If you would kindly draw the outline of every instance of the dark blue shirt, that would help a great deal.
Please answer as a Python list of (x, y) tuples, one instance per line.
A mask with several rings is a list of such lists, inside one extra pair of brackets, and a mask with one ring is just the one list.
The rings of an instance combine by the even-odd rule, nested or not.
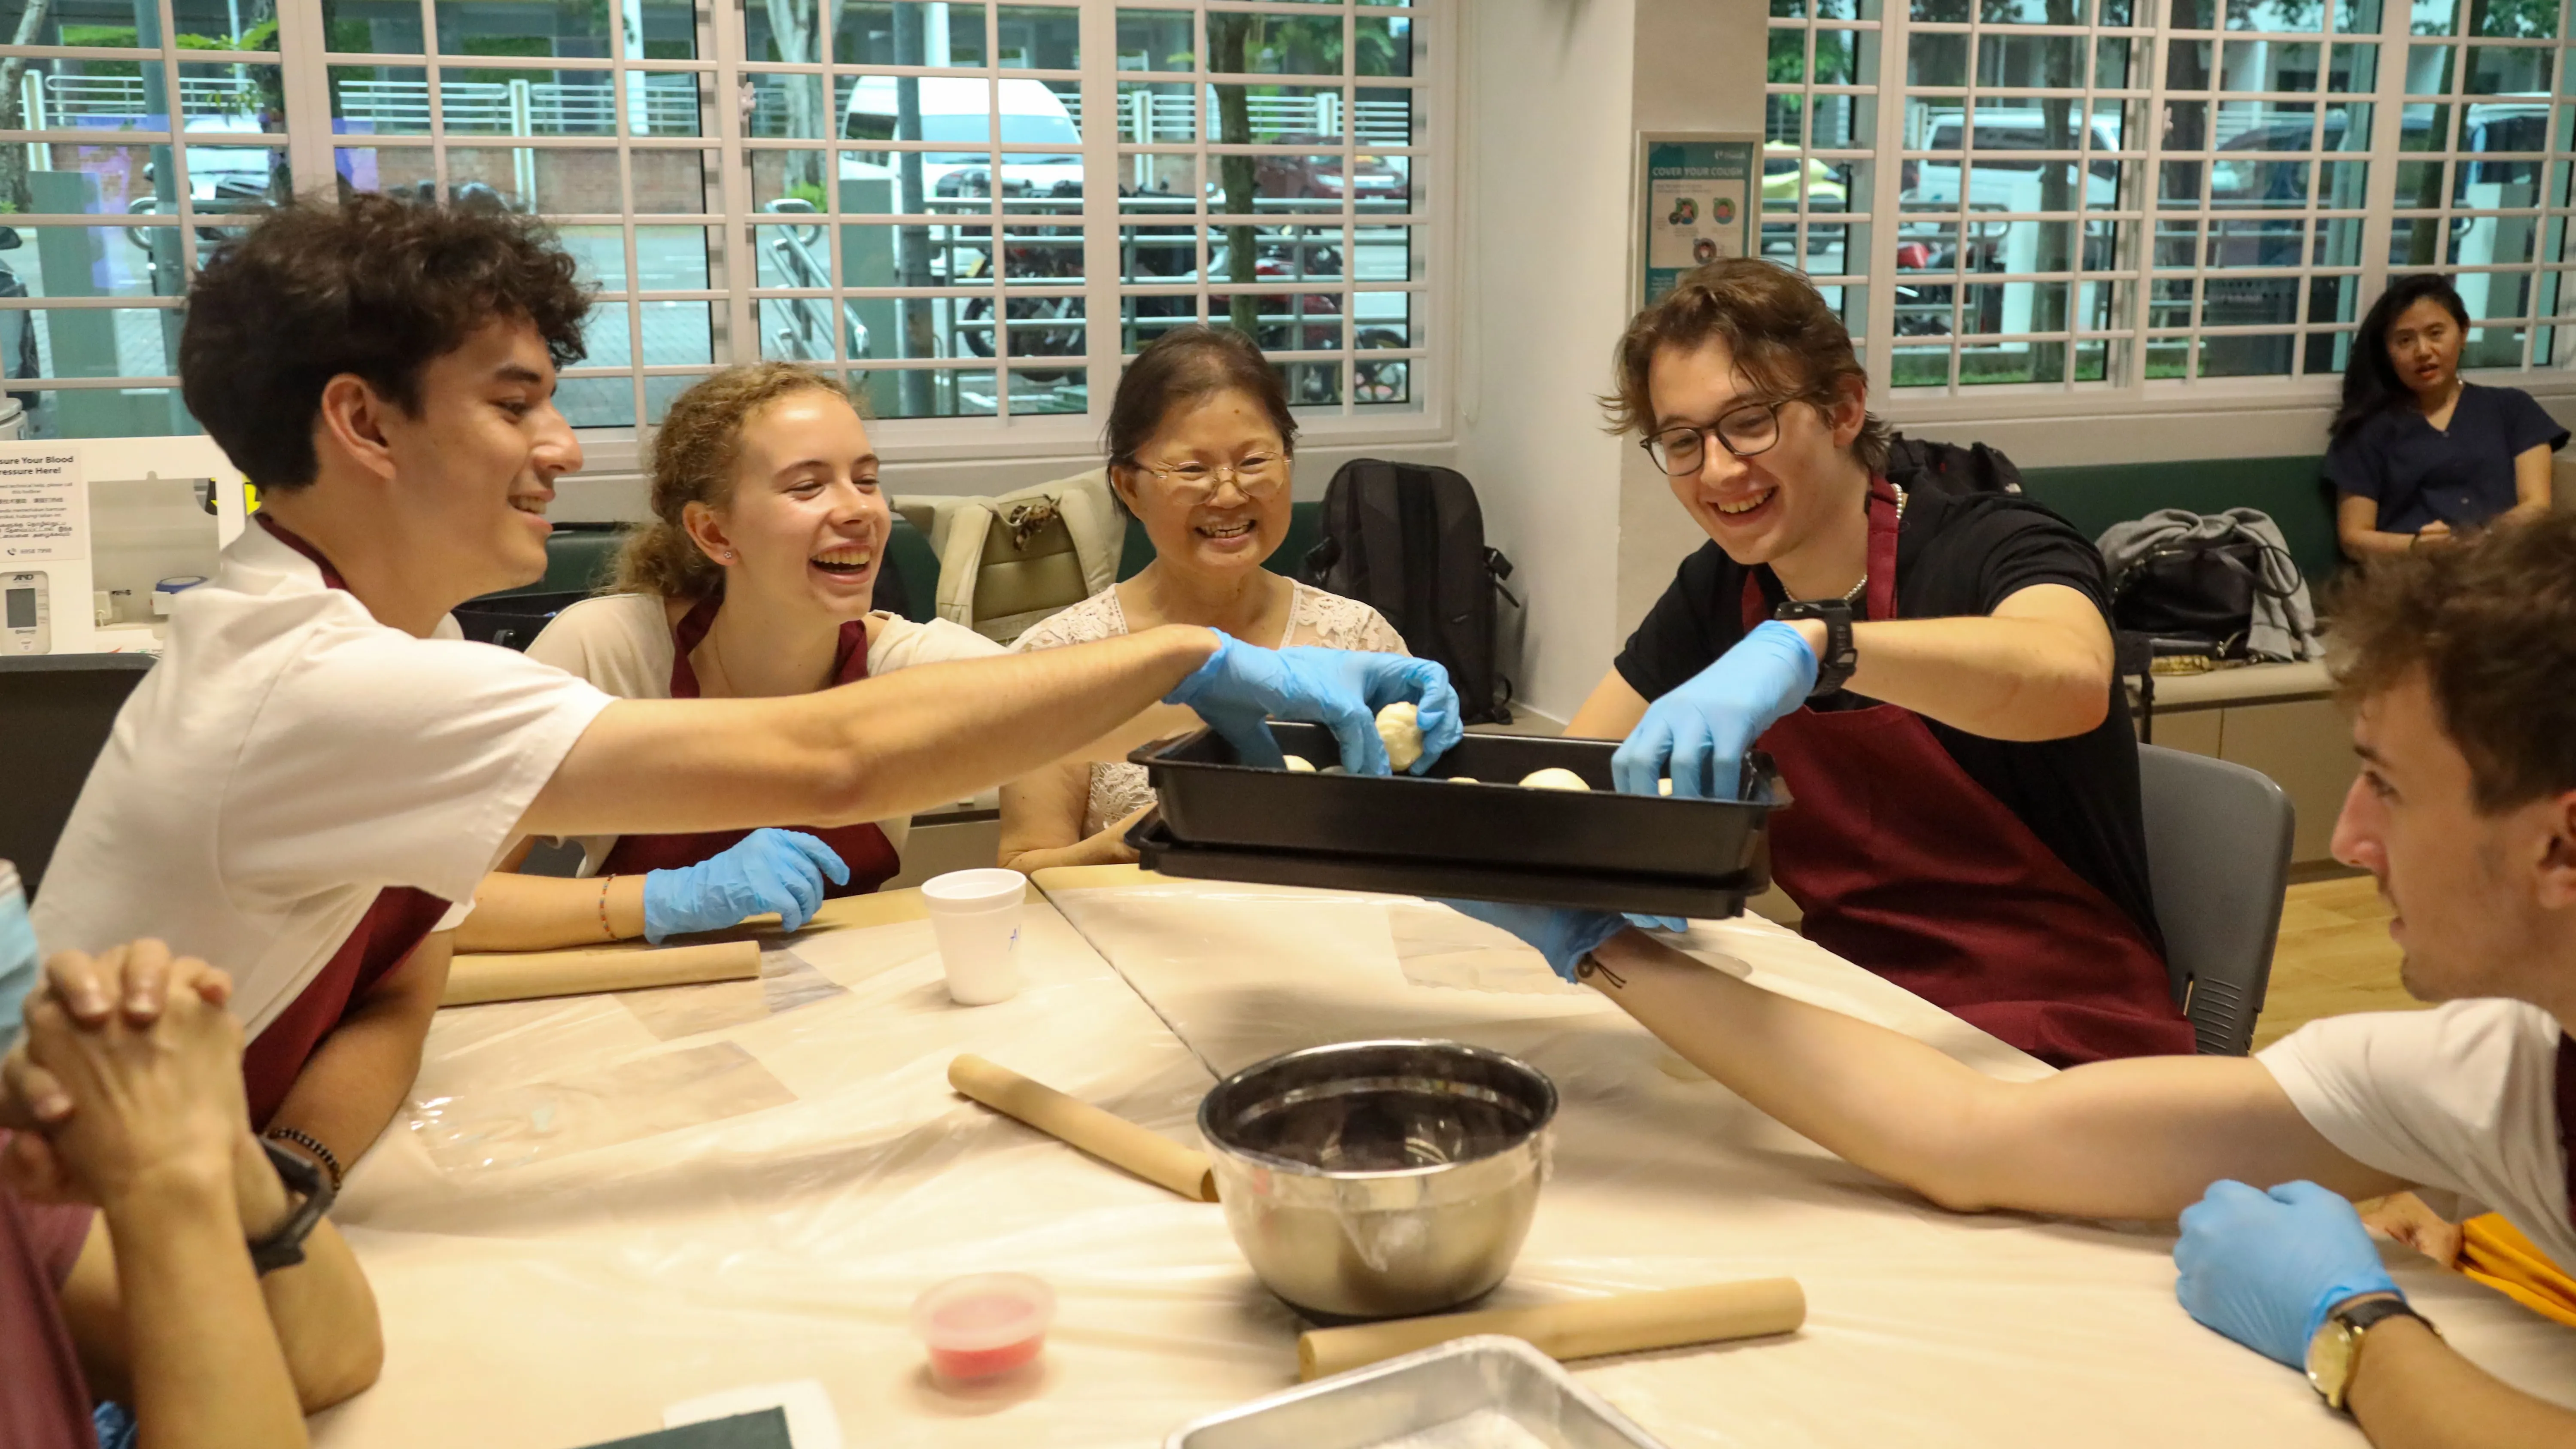
[(2527, 394), (2517, 389), (2465, 384), (2447, 429), (2435, 429), (2411, 402), (2401, 401), (2366, 420), (2349, 435), (2329, 446), (2324, 475), (2340, 493), (2376, 500), (2379, 531), (2412, 535), (2438, 520), (2456, 529), (2484, 524), (2517, 504), (2515, 458), (2535, 445), (2562, 448), (2571, 436)]

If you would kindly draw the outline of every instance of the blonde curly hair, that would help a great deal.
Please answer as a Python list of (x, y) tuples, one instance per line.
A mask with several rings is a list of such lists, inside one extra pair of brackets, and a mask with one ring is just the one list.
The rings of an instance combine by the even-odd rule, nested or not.
[(650, 472), (653, 521), (630, 534), (622, 549), (612, 592), (638, 592), (670, 598), (700, 598), (721, 583), (722, 571), (702, 550), (684, 526), (684, 510), (691, 501), (721, 509), (731, 498), (743, 431), (755, 413), (777, 400), (808, 390), (825, 391), (859, 406), (847, 389), (826, 374), (793, 362), (765, 362), (731, 367), (695, 384), (674, 400), (654, 438)]

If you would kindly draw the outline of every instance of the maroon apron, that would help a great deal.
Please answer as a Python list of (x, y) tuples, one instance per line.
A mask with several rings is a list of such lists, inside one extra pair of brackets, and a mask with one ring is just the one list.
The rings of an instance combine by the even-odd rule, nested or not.
[[(250, 1119), (263, 1129), (282, 1103), (314, 1051), (340, 1024), (352, 1004), (408, 959), (444, 915), (452, 903), (415, 888), (391, 886), (380, 891), (355, 928), (298, 996), (245, 1047), (244, 1072)], [(347, 589), (335, 566), (307, 541), (260, 513), (254, 519), (279, 541), (315, 563), (327, 588)]]
[[(1801, 934), (2046, 1062), (2062, 1066), (2105, 1058), (2195, 1051), (2193, 1028), (2173, 1004), (2166, 965), (2135, 923), (2099, 889), (2078, 875), (1949, 755), (1918, 714), (1891, 704), (1840, 711), (1801, 708), (1772, 725), (1757, 743), (1777, 761), (1795, 804), (1771, 818), (1773, 878), (1804, 910)], [(1869, 499), (1867, 618), (1895, 619), (1899, 508), (1886, 479), (1873, 477)], [(1747, 631), (1770, 617), (1770, 607), (1749, 575), (1741, 604)]]
[[(691, 867), (737, 844), (752, 832), (746, 829), (678, 834), (622, 835), (598, 870), (601, 875), (641, 874), (653, 870)], [(790, 826), (820, 838), (838, 854), (851, 873), (846, 886), (824, 881), (826, 899), (874, 892), (901, 870), (901, 860), (885, 834), (874, 822), (836, 827)], [(711, 594), (697, 603), (674, 627), (674, 657), (669, 692), (673, 699), (695, 699), (701, 692), (689, 657), (710, 630), (721, 601), (720, 595)], [(856, 619), (842, 625), (834, 667), (834, 684), (847, 684), (867, 678), (868, 644), (865, 621)]]

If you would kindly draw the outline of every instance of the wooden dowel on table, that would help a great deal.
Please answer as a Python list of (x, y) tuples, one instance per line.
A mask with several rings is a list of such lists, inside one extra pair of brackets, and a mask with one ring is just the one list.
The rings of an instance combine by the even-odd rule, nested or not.
[(1314, 1330), (1299, 1336), (1300, 1381), (1308, 1381), (1471, 1335), (1501, 1334), (1525, 1339), (1553, 1358), (1567, 1360), (1793, 1332), (1802, 1325), (1806, 1308), (1802, 1289), (1794, 1278), (1774, 1278), (1576, 1300), (1530, 1308), (1481, 1311)]
[(458, 955), (452, 962), (441, 1005), (449, 1006), (726, 981), (757, 979), (762, 968), (758, 941), (735, 941), (639, 950), (569, 950)]
[(949, 1064), (948, 1079), (957, 1092), (1102, 1160), (1196, 1202), (1217, 1201), (1211, 1165), (1206, 1155), (973, 1054), (961, 1054)]

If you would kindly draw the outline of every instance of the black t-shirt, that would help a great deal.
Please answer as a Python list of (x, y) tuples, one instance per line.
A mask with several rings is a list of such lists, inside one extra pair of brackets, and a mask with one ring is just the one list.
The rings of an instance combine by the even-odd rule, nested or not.
[(2458, 529), (2487, 523), (2517, 503), (2515, 458), (2537, 445), (2561, 449), (2571, 437), (2533, 398), (2516, 388), (2464, 385), (2447, 429), (2435, 429), (2417, 408), (2403, 401), (2364, 420), (2352, 433), (2330, 445), (2323, 472), (2340, 493), (2376, 500), (2379, 531), (2411, 534), (2438, 520)]
[[(1931, 734), (1973, 780), (1993, 795), (2069, 867), (2113, 901), (2161, 951), (2146, 863), (2135, 738), (2115, 678), (2105, 721), (2084, 735), (2042, 742), (2009, 742), (1975, 736), (1926, 718)], [(1983, 616), (2022, 588), (2051, 582), (2076, 589), (2109, 616), (2102, 557), (2074, 528), (2038, 503), (2002, 494), (1955, 495), (1924, 488), (1910, 491), (1897, 548), (1897, 606), (1901, 618)], [(1743, 570), (1712, 541), (1684, 561), (1675, 581), (1632, 635), (1615, 666), (1641, 696), (1653, 700), (1699, 673), (1743, 637)], [(1786, 597), (1767, 566), (1753, 570), (1765, 599), (1775, 608)], [(1818, 703), (1820, 708), (1854, 708), (1876, 703), (1845, 692)], [(1856, 600), (1855, 619), (1867, 612)]]

